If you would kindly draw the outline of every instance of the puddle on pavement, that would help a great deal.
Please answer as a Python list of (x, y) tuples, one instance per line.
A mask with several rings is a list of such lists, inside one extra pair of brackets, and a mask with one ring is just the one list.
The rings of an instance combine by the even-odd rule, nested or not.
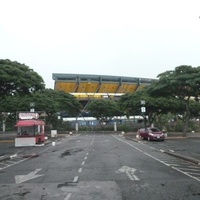
[(28, 194), (32, 192), (29, 191), (24, 191), (26, 192), (17, 193), (12, 194), (14, 195), (18, 195), (16, 196), (24, 197)]
[(40, 156), (37, 154), (30, 154), (32, 155), (27, 155), (21, 156), (24, 158), (35, 158)]
[(77, 153), (83, 151), (83, 149), (67, 149), (67, 150), (62, 153), (61, 153), (60, 157), (62, 157), (76, 154)]
[(70, 186), (76, 186), (77, 184), (73, 182), (66, 182), (64, 183), (59, 184), (58, 183), (57, 188), (60, 188)]

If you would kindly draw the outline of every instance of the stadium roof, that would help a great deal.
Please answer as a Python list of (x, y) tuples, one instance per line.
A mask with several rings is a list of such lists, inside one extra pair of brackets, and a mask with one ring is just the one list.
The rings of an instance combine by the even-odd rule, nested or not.
[(54, 85), (54, 89), (58, 91), (63, 91), (72, 94), (79, 99), (97, 98), (114, 97), (120, 96), (126, 93), (134, 92), (141, 88), (151, 84), (156, 79), (145, 78), (129, 77), (119, 76), (99, 75), (77, 74), (70, 74), (54, 73), (53, 72), (52, 77), (55, 82)]

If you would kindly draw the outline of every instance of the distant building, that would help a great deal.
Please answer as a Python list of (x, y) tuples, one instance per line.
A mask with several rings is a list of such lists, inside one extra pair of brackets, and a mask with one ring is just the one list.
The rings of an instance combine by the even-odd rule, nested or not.
[(92, 99), (100, 99), (105, 98), (116, 99), (120, 97), (122, 95), (126, 93), (132, 93), (151, 84), (156, 79), (142, 78), (131, 77), (117, 76), (99, 75), (77, 74), (70, 74), (54, 73), (53, 72), (52, 77), (55, 82), (54, 83), (54, 90), (59, 91), (63, 91), (67, 93), (69, 93), (73, 95), (81, 102), (83, 106), (87, 105), (90, 101)]

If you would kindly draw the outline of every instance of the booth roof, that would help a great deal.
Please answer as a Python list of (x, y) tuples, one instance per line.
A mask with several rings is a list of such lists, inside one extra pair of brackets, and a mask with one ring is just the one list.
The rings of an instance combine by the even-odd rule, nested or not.
[(19, 120), (15, 126), (28, 126), (41, 125), (45, 125), (44, 121), (40, 120)]

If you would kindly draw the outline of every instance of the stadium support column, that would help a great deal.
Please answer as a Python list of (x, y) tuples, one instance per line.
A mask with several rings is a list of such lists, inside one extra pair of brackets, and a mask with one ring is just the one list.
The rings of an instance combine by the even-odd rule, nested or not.
[(78, 131), (78, 127), (79, 129), (78, 125), (78, 121), (76, 116), (75, 130), (77, 133)]
[(117, 119), (115, 117), (114, 124), (114, 130), (116, 133), (117, 129)]

